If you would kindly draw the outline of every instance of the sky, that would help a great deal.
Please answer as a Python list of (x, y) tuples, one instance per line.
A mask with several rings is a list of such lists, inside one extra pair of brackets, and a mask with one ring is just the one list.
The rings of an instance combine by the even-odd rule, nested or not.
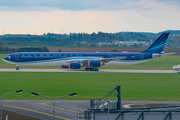
[(180, 30), (180, 0), (0, 0), (0, 35), (7, 34), (36, 34), (41, 35), (48, 32), (53, 33), (61, 34), (78, 33), (96, 33), (100, 31), (103, 32), (112, 33), (125, 31), (138, 32), (151, 32), (155, 33), (167, 30)]

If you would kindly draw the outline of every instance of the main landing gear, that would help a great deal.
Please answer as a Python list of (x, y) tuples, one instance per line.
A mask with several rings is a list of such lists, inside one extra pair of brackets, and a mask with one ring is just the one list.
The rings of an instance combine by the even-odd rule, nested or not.
[(98, 71), (99, 69), (95, 67), (86, 67), (85, 70), (88, 71)]
[(17, 64), (16, 66), (16, 70), (19, 70), (19, 68)]

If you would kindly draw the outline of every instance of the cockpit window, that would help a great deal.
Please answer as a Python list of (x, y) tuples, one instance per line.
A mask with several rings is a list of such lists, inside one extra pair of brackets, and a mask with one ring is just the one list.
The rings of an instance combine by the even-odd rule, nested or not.
[(11, 56), (8, 56), (8, 59), (11, 59)]

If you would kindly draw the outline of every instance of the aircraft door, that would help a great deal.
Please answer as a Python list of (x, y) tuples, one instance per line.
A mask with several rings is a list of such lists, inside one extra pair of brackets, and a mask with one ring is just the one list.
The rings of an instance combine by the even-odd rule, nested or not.
[(109, 54), (109, 58), (113, 58), (113, 55), (111, 54)]
[(19, 60), (19, 54), (16, 54), (15, 56), (15, 60)]
[(59, 59), (59, 54), (56, 54), (56, 59)]
[(144, 59), (144, 55), (142, 54), (140, 54), (140, 59)]

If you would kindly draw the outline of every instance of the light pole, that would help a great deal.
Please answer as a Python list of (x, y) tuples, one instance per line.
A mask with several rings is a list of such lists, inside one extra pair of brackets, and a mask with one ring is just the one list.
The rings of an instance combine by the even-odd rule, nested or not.
[(109, 120), (109, 101), (107, 101), (108, 103), (108, 120)]
[(2, 120), (2, 101), (4, 97), (8, 94), (15, 93), (22, 93), (24, 91), (22, 90), (19, 90), (15, 91), (9, 92), (3, 95), (3, 97), (0, 97), (1, 99), (1, 120)]
[(73, 96), (74, 94), (74, 96), (78, 94), (77, 93), (73, 93), (66, 95), (58, 97), (54, 102), (51, 98), (48, 97), (37, 93), (31, 92), (31, 95), (37, 95), (50, 99), (53, 105), (53, 120), (55, 120), (55, 104), (57, 100), (63, 97), (69, 96)]

